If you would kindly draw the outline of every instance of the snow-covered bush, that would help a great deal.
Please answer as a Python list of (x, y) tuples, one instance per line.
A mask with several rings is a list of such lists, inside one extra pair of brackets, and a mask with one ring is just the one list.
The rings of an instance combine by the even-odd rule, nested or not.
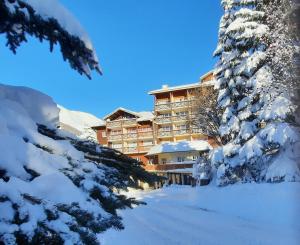
[(119, 189), (126, 189), (127, 186), (138, 187), (138, 180), (151, 182), (156, 178), (142, 169), (136, 161), (108, 148), (104, 148), (94, 143), (71, 138), (64, 132), (56, 129), (59, 110), (50, 97), (28, 88), (0, 85), (0, 221), (0, 240), (6, 244), (51, 243), (60, 244), (64, 242), (68, 244), (98, 244), (96, 235), (111, 227), (119, 229), (123, 228), (120, 217), (116, 215), (116, 209), (130, 206), (139, 202), (118, 193)]
[[(217, 79), (216, 87), (219, 91), (218, 100), (218, 106), (224, 111), (221, 119), (220, 134), (225, 142), (224, 146), (215, 150), (211, 160), (213, 164), (217, 169), (217, 185), (225, 185), (238, 182), (259, 181), (300, 180), (299, 168), (296, 164), (296, 160), (291, 158), (295, 148), (295, 144), (299, 139), (299, 135), (296, 129), (292, 127), (293, 117), (295, 107), (291, 102), (288, 92), (275, 85), (274, 70), (268, 60), (269, 38), (271, 31), (266, 20), (263, 1), (255, 0), (223, 0), (222, 2), (225, 12), (220, 22), (219, 41), (215, 54), (219, 59), (214, 73)], [(286, 160), (281, 166), (281, 171), (278, 171), (278, 160), (281, 154), (285, 154)], [(274, 168), (281, 176), (274, 177)]]

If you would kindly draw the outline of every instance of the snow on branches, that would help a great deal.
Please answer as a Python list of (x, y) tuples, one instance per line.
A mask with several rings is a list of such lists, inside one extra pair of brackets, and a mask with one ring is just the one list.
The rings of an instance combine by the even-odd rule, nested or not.
[[(238, 182), (257, 181), (300, 180), (299, 167), (290, 159), (293, 154), (290, 150), (298, 139), (297, 135), (291, 126), (295, 106), (291, 103), (289, 95), (275, 83), (277, 72), (269, 61), (270, 37), (275, 33), (267, 19), (264, 2), (260, 1), (232, 0), (223, 0), (222, 2), (225, 12), (220, 22), (219, 41), (215, 54), (219, 59), (214, 73), (217, 79), (216, 87), (219, 91), (218, 100), (218, 107), (223, 111), (219, 133), (225, 142), (224, 146), (216, 150), (211, 158), (212, 162), (217, 169), (217, 181), (220, 186)], [(286, 161), (280, 164), (275, 160), (284, 155)], [(276, 172), (279, 176), (271, 172), (275, 169), (271, 163), (276, 163)], [(285, 79), (281, 76), (281, 82)], [(278, 171), (279, 165), (282, 171)]]
[(99, 62), (90, 40), (84, 30), (72, 15), (56, 0), (45, 0), (41, 1), (37, 0), (0, 0), (0, 33), (6, 35), (7, 45), (12, 52), (16, 53), (16, 50), (22, 43), (27, 41), (26, 34), (36, 37), (41, 41), (46, 40), (49, 42), (51, 52), (53, 49), (54, 45), (59, 44), (64, 60), (67, 60), (72, 68), (76, 70), (81, 74), (85, 74), (89, 78), (91, 78), (91, 70), (97, 70), (100, 74), (102, 73), (99, 66)]

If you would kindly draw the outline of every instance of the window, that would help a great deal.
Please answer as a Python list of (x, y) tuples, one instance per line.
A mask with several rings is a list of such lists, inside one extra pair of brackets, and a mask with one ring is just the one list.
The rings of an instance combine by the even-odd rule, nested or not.
[(136, 142), (132, 142), (128, 144), (128, 147), (137, 147), (137, 143)]
[(166, 118), (171, 117), (171, 113), (165, 113), (158, 116), (160, 118)]
[(142, 128), (139, 128), (138, 131), (141, 132), (148, 132), (152, 131), (152, 128), (150, 127), (146, 127)]
[(200, 157), (197, 155), (193, 155), (192, 158), (193, 161), (195, 161)]
[(138, 133), (137, 132), (135, 128), (129, 128), (128, 130), (127, 128), (127, 133), (130, 134)]
[(185, 158), (183, 157), (177, 157), (177, 162), (184, 162), (185, 160)]
[(167, 163), (167, 159), (166, 158), (162, 158), (161, 160), (162, 164), (166, 164)]
[(122, 144), (112, 144), (112, 148), (117, 149), (118, 149), (122, 148)]
[(113, 130), (112, 132), (111, 130), (111, 135), (118, 135), (122, 133), (121, 130)]
[(107, 136), (106, 131), (102, 131), (102, 137), (105, 138)]
[(187, 125), (183, 124), (184, 125), (177, 125), (176, 129), (177, 128), (179, 130), (186, 130), (187, 129)]
[(159, 131), (171, 131), (171, 126), (164, 126), (160, 128)]
[(176, 115), (179, 116), (187, 116), (188, 114), (188, 112), (186, 111), (182, 111), (180, 112), (176, 112)]

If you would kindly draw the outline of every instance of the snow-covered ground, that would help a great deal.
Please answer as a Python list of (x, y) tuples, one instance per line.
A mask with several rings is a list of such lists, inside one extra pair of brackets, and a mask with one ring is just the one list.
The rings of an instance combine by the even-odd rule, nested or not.
[(94, 130), (90, 127), (97, 126), (99, 126), (104, 124), (103, 120), (91, 114), (85, 112), (69, 110), (59, 105), (58, 108), (60, 109), (59, 116), (59, 123), (61, 128), (69, 132), (74, 134), (80, 138), (84, 139), (88, 139), (92, 140), (97, 141), (96, 134)]
[(147, 202), (147, 206), (139, 206), (132, 210), (124, 210), (119, 212), (124, 219), (125, 231), (109, 230), (100, 236), (103, 245), (127, 244), (148, 245), (176, 244), (180, 245), (213, 244), (278, 244), (287, 245), (300, 244), (300, 208), (299, 204), (300, 196), (300, 183), (282, 183), (280, 184), (247, 184), (230, 186), (221, 188), (213, 186), (192, 188), (188, 186), (174, 186), (152, 191), (132, 191), (132, 195)]

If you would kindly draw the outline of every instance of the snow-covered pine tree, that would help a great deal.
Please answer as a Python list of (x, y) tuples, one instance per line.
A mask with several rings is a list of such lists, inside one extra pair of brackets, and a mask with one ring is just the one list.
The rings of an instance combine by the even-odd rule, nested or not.
[(265, 3), (259, 0), (223, 0), (222, 4), (225, 12), (220, 22), (219, 39), (218, 45), (214, 55), (220, 57), (214, 73), (217, 79), (216, 87), (219, 91), (218, 106), (224, 111), (221, 120), (220, 133), (226, 143), (225, 145), (215, 150), (211, 156), (211, 161), (217, 169), (217, 183), (221, 186), (238, 182), (295, 180), (299, 177), (299, 170), (293, 161), (288, 157), (283, 157), (295, 139), (288, 121), (293, 113), (294, 108), (289, 100), (289, 96), (274, 85), (274, 79), (272, 68), (268, 62), (267, 51), (269, 47), (268, 38), (270, 31), (266, 21), (266, 13), (262, 11)]
[[(268, 14), (266, 17), (266, 23), (269, 27), (270, 31), (266, 41), (270, 44), (266, 53), (268, 62), (271, 68), (274, 79), (273, 85), (277, 87), (282, 91), (285, 91), (290, 94), (291, 98), (295, 105), (299, 104), (300, 99), (299, 95), (300, 89), (300, 30), (300, 22), (300, 0), (264, 0), (263, 11)], [(300, 118), (298, 114), (298, 123), (300, 123)]]
[[(90, 40), (85, 32), (77, 21), (72, 16), (58, 1), (48, 0), (41, 1), (37, 0), (0, 0), (0, 34), (6, 34), (7, 45), (15, 54), (17, 49), (22, 43), (27, 41), (26, 34), (33, 36), (41, 41), (46, 40), (50, 43), (50, 51), (52, 51), (55, 44), (59, 44), (63, 57), (63, 59), (68, 61), (73, 69), (77, 70), (80, 74), (84, 74), (89, 78), (91, 78), (91, 74), (90, 70), (96, 70), (101, 74), (97, 57)], [(51, 8), (51, 13), (49, 12)]]
[[(59, 110), (57, 106), (50, 97), (28, 88), (0, 85), (0, 244), (99, 244), (99, 234), (109, 228), (123, 229), (121, 218), (117, 214), (115, 210), (142, 203), (122, 194), (121, 190), (126, 191), (127, 187), (140, 188), (139, 181), (150, 183), (158, 179), (156, 175), (146, 172), (139, 162), (115, 150), (103, 147), (95, 143), (81, 140), (57, 128), (58, 124)], [(55, 0), (0, 0), (0, 33), (5, 33), (8, 41), (8, 46), (14, 51), (25, 40), (25, 32), (42, 40), (45, 39), (50, 42), (50, 46), (58, 42), (61, 47), (64, 58), (68, 59), (73, 68), (89, 76), (90, 69), (98, 69), (98, 61), (90, 42), (71, 15)], [(68, 23), (68, 28), (64, 28), (63, 23)]]

